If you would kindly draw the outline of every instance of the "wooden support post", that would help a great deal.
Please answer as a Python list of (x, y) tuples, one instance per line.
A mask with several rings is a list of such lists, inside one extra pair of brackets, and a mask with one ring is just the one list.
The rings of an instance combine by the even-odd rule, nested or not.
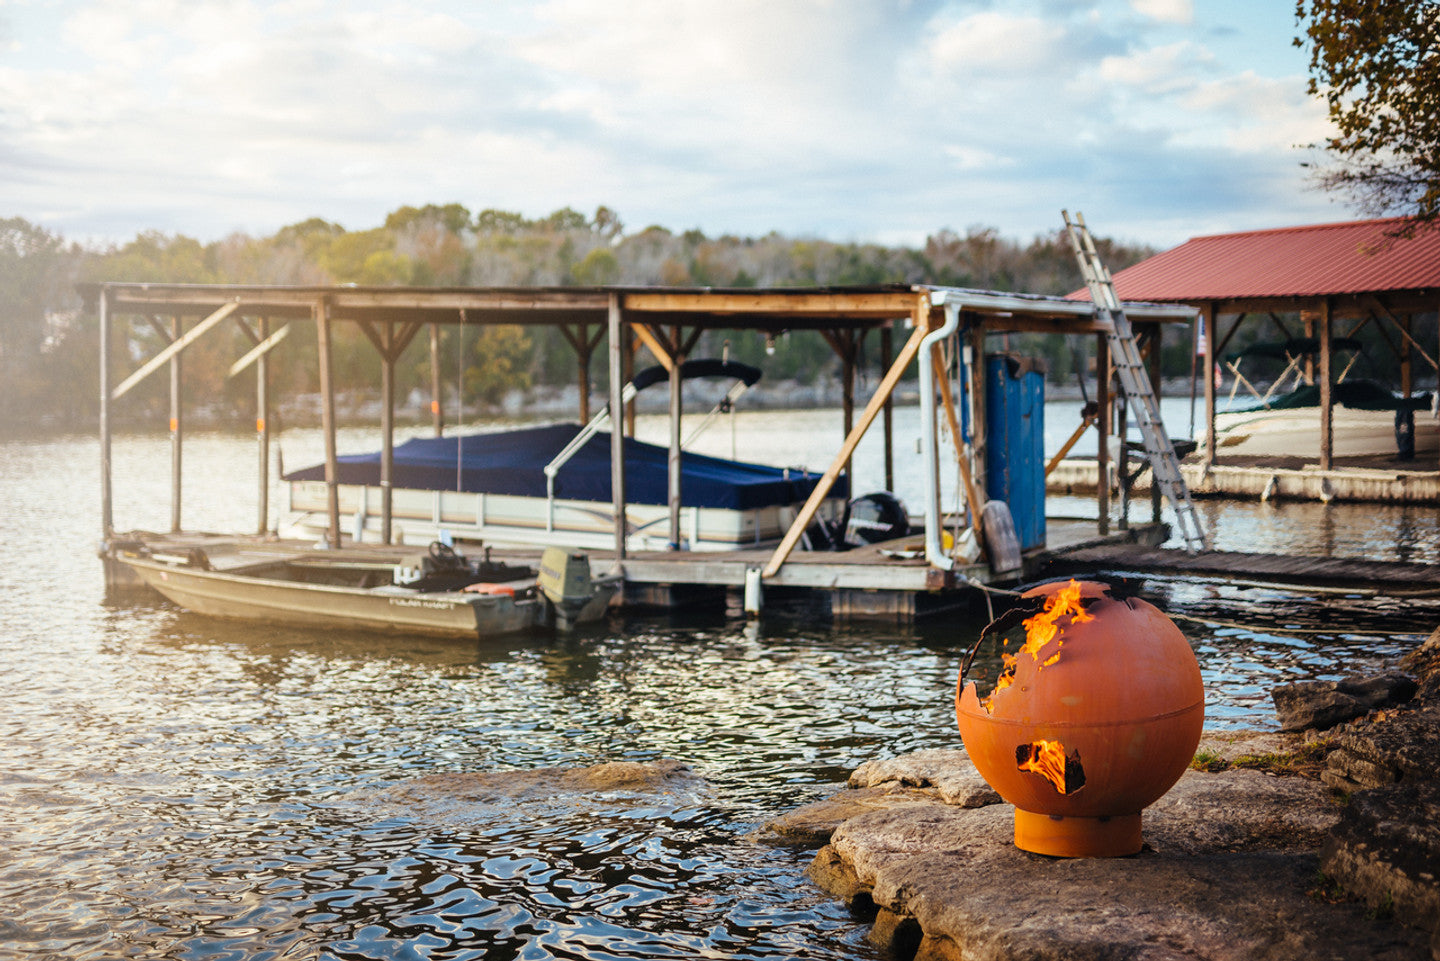
[(430, 407), (434, 436), (439, 437), (443, 436), (443, 413), (441, 379), (440, 338), (440, 328), (438, 323), (430, 323), (429, 328), (429, 343), (431, 394)]
[(113, 532), (113, 498), (112, 441), (110, 407), (111, 402), (110, 379), (111, 323), (108, 288), (102, 285), (98, 304), (99, 368), (99, 419), (101, 466), (101, 504), (102, 538), (108, 541)]
[[(946, 368), (940, 357), (936, 354), (932, 356), (936, 385), (943, 391), (942, 400), (949, 430), (957, 455), (957, 466), (966, 491), (967, 506), (970, 512), (971, 524), (978, 541), (982, 533), (982, 511), (984, 502), (974, 481), (966, 455), (962, 431), (954, 402)], [(937, 476), (936, 483), (939, 490)]]
[(762, 572), (762, 578), (773, 577), (784, 563), (809, 525), (849, 458), (918, 351), (922, 341), (930, 329), (926, 316), (917, 311), (917, 318), (920, 322), (883, 379), (831, 465), (820, 479)]
[[(893, 418), (893, 399), (887, 397), (883, 408), (882, 417), (884, 448), (884, 478), (885, 490), (893, 492), (895, 488), (894, 471)], [(893, 348), (893, 330), (888, 324), (880, 329), (880, 369), (888, 369), (892, 360)], [(956, 447), (958, 452), (963, 450), (962, 444), (957, 437)]]
[[(178, 532), (182, 529), (181, 519), (183, 466), (182, 357), (178, 351), (169, 359), (169, 403), (170, 407), (169, 428), (172, 466), (171, 489), (171, 533)], [(178, 342), (182, 335), (182, 318), (177, 315), (171, 318), (170, 343)]]
[(1115, 434), (1117, 441), (1117, 463), (1116, 470), (1119, 504), (1117, 515), (1117, 529), (1123, 531), (1129, 530), (1128, 516), (1131, 499), (1131, 488), (1128, 438), (1129, 398), (1124, 389), (1123, 382), (1119, 382), (1119, 391), (1111, 392), (1111, 405), (1113, 409)]
[[(842, 354), (842, 408), (844, 433), (847, 438), (854, 427), (857, 342), (853, 333), (845, 332), (839, 336), (839, 342), (843, 347)], [(848, 459), (843, 469), (853, 485), (853, 461)]]
[(614, 547), (617, 569), (626, 556), (626, 536), (627, 532), (624, 451), (625, 432), (621, 428), (618, 414), (624, 407), (622, 398), (623, 386), (627, 381), (624, 373), (625, 359), (628, 354), (628, 338), (623, 330), (620, 294), (610, 293), (607, 320), (609, 363), (609, 385), (611, 420), (611, 460), (612, 506), (614, 521)]
[(382, 445), (380, 469), (381, 504), (381, 542), (388, 546), (392, 541), (394, 445), (395, 369), (395, 341), (396, 333), (393, 323), (387, 321), (381, 329), (383, 348), (381, 352), (381, 379), (382, 401), (381, 415)]
[(339, 512), (335, 398), (329, 307), (328, 300), (322, 297), (314, 304), (312, 311), (316, 326), (319, 375), (322, 398), (322, 430), (324, 437), (328, 524), (326, 542), (331, 549), (339, 549), (341, 542)]
[(587, 328), (582, 324), (580, 340), (582, 346), (576, 349), (578, 353), (577, 360), (578, 412), (579, 422), (586, 425), (591, 419), (589, 399), (590, 388), (589, 373), (589, 367), (591, 352), (588, 346)]
[(683, 385), (681, 372), (685, 359), (684, 354), (679, 352), (683, 338), (681, 330), (677, 326), (672, 335), (673, 351), (671, 357), (669, 384), (669, 428), (668, 473), (669, 541), (671, 550), (679, 550), (681, 543), (681, 514), (682, 492), (681, 462)]
[(1204, 304), (1201, 310), (1203, 329), (1205, 360), (1203, 369), (1205, 408), (1205, 461), (1207, 469), (1217, 462), (1216, 441), (1216, 393), (1215, 376), (1218, 369), (1218, 360), (1216, 356), (1216, 326), (1218, 318), (1214, 302)]
[(1110, 389), (1109, 353), (1107, 334), (1096, 334), (1096, 398), (1098, 406), (1097, 439), (1097, 530), (1100, 535), (1108, 535), (1110, 523), (1109, 482), (1109, 435), (1113, 414)]
[[(257, 534), (265, 534), (268, 528), (269, 455), (270, 425), (268, 353), (262, 353), (256, 360), (256, 415), (258, 470), (258, 495), (257, 499), (258, 515)], [(269, 338), (269, 319), (261, 317), (259, 321), (259, 336), (262, 342)]]
[(1333, 364), (1331, 339), (1332, 327), (1332, 303), (1330, 298), (1324, 298), (1317, 324), (1320, 347), (1320, 368), (1319, 372), (1320, 386), (1320, 470), (1331, 470), (1333, 463)]

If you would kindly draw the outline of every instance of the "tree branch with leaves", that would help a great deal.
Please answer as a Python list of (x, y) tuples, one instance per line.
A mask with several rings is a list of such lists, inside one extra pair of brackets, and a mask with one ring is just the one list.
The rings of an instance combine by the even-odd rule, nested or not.
[(1360, 210), (1371, 216), (1398, 215), (1414, 218), (1406, 233), (1423, 226), (1440, 226), (1440, 1), (1421, 0), (1297, 0), (1296, 18), (1304, 32), (1293, 44), (1311, 50), (1309, 92), (1324, 99), (1336, 132), (1322, 144), (1331, 158), (1316, 168), (1317, 182), (1324, 189), (1349, 195)]

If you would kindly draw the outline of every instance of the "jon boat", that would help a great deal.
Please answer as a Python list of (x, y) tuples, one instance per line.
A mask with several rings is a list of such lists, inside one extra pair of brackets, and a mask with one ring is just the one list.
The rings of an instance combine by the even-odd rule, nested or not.
[(553, 628), (563, 631), (600, 618), (619, 584), (613, 579), (592, 579), (585, 555), (553, 547), (543, 554), (539, 571), (485, 559), (475, 564), (437, 541), (426, 554), (406, 558), (327, 555), (324, 551), (289, 553), (252, 548), (211, 555), (197, 548), (180, 554), (151, 551), (138, 542), (115, 549), (116, 559), (130, 567), (142, 581), (179, 606), (200, 614), (297, 626), (460, 638), (474, 638)]
[[(443, 536), (497, 546), (560, 544), (583, 549), (613, 549), (614, 536), (610, 434), (601, 429), (610, 418), (604, 409), (588, 424), (566, 423), (473, 434), (408, 440), (393, 449), (392, 519), (407, 541), (423, 541)], [(669, 448), (628, 438), (624, 439), (627, 548), (656, 551), (674, 547), (695, 551), (722, 551), (775, 545), (782, 537), (822, 476), (800, 468), (781, 468), (687, 452), (681, 452), (681, 544), (669, 544)], [(380, 451), (338, 457), (338, 493), (341, 513), (351, 519), (350, 535), (359, 542), (379, 535)], [(322, 537), (327, 525), (328, 503), (323, 464), (286, 473), (290, 529), (303, 537)], [(761, 375), (757, 369), (730, 361), (698, 360), (685, 363), (681, 377), (726, 376), (738, 379), (716, 410), (724, 409)], [(823, 527), (842, 520), (849, 485), (843, 475), (833, 486), (817, 518)], [(669, 379), (663, 366), (642, 371), (622, 394), (626, 401), (649, 385)]]

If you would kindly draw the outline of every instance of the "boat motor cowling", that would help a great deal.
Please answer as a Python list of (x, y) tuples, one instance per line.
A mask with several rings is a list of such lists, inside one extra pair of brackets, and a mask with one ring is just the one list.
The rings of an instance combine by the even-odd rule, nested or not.
[(851, 500), (847, 506), (843, 530), (846, 543), (852, 545), (871, 544), (907, 536), (910, 532), (909, 515), (902, 501), (893, 493), (881, 491), (867, 494)]

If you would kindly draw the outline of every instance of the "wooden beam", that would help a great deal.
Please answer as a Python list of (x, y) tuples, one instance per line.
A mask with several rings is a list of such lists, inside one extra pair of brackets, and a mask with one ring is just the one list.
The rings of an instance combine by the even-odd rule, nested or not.
[(917, 353), (921, 342), (930, 330), (930, 322), (923, 322), (918, 325), (872, 396), (861, 417), (846, 439), (835, 459), (819, 481), (762, 572), (762, 578), (773, 577), (791, 553), (828, 494), (844, 465), (848, 461), (857, 445)]
[(1385, 304), (1375, 298), (1370, 298), (1374, 308), (1379, 311), (1396, 326), (1406, 341), (1435, 369), (1440, 373), (1440, 365), (1424, 349), (1414, 338), (1407, 329), (1407, 325), (1401, 325)]
[[(886, 490), (893, 491), (895, 487), (894, 472), (893, 427), (893, 398), (887, 398), (882, 413), (882, 419), (884, 450), (884, 482)], [(888, 369), (891, 363), (893, 350), (893, 337), (892, 328), (888, 325), (880, 328), (880, 365), (882, 369)], [(957, 450), (961, 449), (957, 442)]]
[(1293, 339), (1293, 335), (1280, 319), (1277, 313), (1273, 310), (1266, 312), (1268, 316), (1275, 326), (1279, 329), (1286, 339)]
[(662, 342), (661, 338), (647, 324), (631, 323), (631, 328), (640, 340), (651, 352), (665, 369), (672, 374), (674, 373), (674, 361), (670, 347)]
[(937, 353), (932, 358), (936, 382), (943, 390), (942, 398), (948, 426), (957, 456), (957, 465), (966, 490), (967, 505), (978, 544), (983, 544), (982, 533), (982, 502), (967, 460), (964, 441), (945, 365)]
[(188, 346), (237, 310), (239, 306), (235, 301), (221, 307), (198, 323), (182, 336), (176, 337), (170, 344), (118, 386), (112, 391), (111, 400), (118, 399)]
[(910, 314), (918, 296), (927, 296), (910, 291), (834, 293), (757, 292), (753, 293), (689, 292), (671, 291), (651, 293), (626, 293), (624, 299), (625, 311), (636, 313), (670, 312), (721, 315), (748, 314), (796, 314), (845, 316), (852, 315), (887, 318), (903, 317)]
[[(1234, 323), (1230, 329), (1215, 347), (1218, 352), (1223, 352), (1231, 339), (1246, 319), (1248, 314), (1241, 313), (1238, 314)], [(1218, 310), (1215, 315), (1218, 324)]]
[(288, 323), (277, 331), (262, 340), (251, 350), (231, 365), (227, 373), (227, 379), (233, 378), (266, 355), (288, 337), (291, 327)]

